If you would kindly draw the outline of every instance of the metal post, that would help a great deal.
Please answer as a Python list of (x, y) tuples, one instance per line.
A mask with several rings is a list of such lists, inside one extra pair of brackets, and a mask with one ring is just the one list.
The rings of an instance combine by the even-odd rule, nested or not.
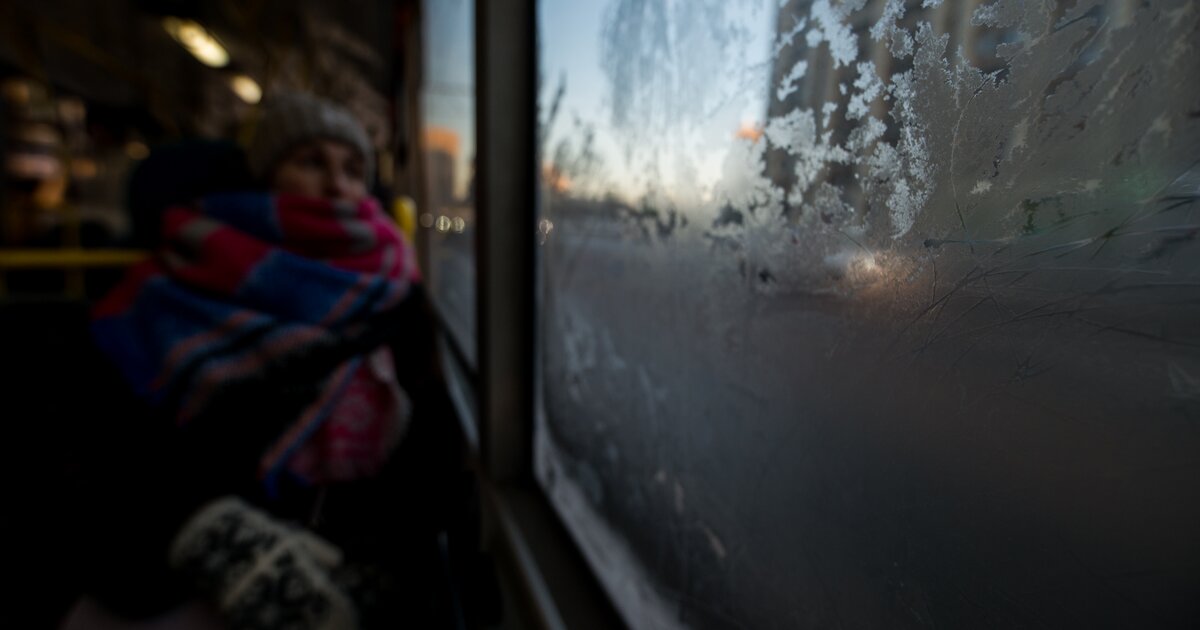
[(476, 30), (477, 224), (478, 332), (483, 461), (493, 482), (506, 483), (529, 477), (532, 447), (533, 383), (536, 168), (535, 159), (536, 108), (536, 24), (534, 0), (491, 0), (476, 3)]

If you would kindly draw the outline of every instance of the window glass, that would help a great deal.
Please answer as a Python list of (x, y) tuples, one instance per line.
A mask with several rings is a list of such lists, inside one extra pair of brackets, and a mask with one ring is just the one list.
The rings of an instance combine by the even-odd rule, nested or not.
[(540, 5), (540, 365), (542, 384), (536, 467), (541, 482), (626, 618), (637, 628), (1145, 626), (1195, 624), (1200, 520), (1200, 246), (1200, 56), (1196, 52), (1200, 15), (1195, 3), (845, 0), (544, 0)]
[(425, 39), (423, 90), (423, 138), (426, 201), (419, 217), (428, 248), (427, 280), (436, 305), (455, 343), (473, 367), (475, 363), (475, 305), (474, 202), (473, 187), (475, 140), (474, 127), (474, 5), (468, 0), (440, 0), (424, 3)]

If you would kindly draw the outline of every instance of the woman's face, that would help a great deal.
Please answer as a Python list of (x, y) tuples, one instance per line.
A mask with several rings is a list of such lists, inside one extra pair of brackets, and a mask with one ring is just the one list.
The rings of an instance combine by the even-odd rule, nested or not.
[(357, 202), (368, 195), (363, 156), (350, 145), (336, 140), (316, 139), (296, 146), (287, 153), (275, 168), (269, 182), (273, 192), (340, 201)]

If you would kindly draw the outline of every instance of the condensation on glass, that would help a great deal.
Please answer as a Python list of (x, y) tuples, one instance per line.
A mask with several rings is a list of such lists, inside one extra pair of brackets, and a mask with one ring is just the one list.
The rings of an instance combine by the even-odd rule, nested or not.
[(539, 11), (541, 67), (540, 364), (543, 384), (536, 459), (538, 477), (627, 619), (637, 628), (1180, 627), (1200, 624), (1200, 85), (1200, 6), (1195, 2), (800, 0), (544, 0)]
[(474, 200), (473, 189), (475, 144), (474, 121), (474, 4), (472, 0), (441, 0), (423, 4), (424, 63), (422, 92), (423, 126), (421, 142), (425, 175), (425, 203), (418, 213), (419, 228), (428, 236), (427, 280), (433, 300), (455, 343), (471, 366), (475, 365), (476, 312), (475, 307), (476, 284), (474, 245)]

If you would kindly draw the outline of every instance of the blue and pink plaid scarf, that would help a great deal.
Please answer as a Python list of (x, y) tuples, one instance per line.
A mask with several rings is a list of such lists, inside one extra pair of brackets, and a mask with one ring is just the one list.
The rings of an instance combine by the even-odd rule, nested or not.
[[(195, 206), (169, 209), (163, 219), (163, 248), (154, 256), (130, 269), (124, 280), (94, 308), (92, 330), (99, 347), (114, 361), (139, 396), (156, 406), (169, 406), (181, 426), (203, 417), (209, 403), (224, 389), (255, 380), (267, 367), (284, 365), (320, 347), (331, 347), (367, 318), (399, 304), (418, 277), (412, 253), (391, 221), (371, 198), (355, 206), (292, 196), (248, 193), (207, 197)], [(311, 484), (351, 479), (375, 473), (400, 438), (407, 420), (407, 400), (394, 381), (390, 351), (382, 347), (347, 360), (322, 382), (319, 395), (263, 454), (259, 471), (270, 490), (283, 472)]]

